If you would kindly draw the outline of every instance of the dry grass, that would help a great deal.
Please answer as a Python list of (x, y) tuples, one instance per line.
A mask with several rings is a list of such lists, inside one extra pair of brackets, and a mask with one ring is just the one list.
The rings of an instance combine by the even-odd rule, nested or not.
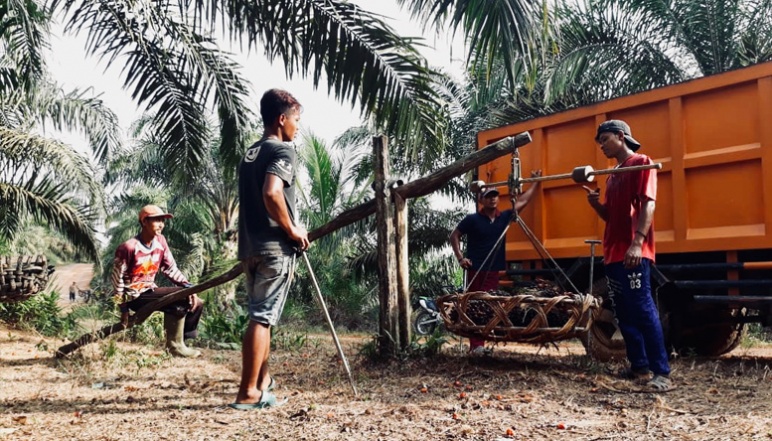
[(240, 352), (207, 350), (200, 360), (173, 359), (155, 348), (141, 347), (118, 340), (88, 347), (68, 360), (54, 360), (50, 353), (60, 342), (0, 327), (0, 440), (132, 440), (136, 439), (171, 440), (408, 440), (427, 439), (460, 440), (536, 439), (605, 440), (673, 439), (682, 440), (743, 440), (772, 438), (772, 347), (764, 346), (738, 350), (733, 356), (720, 359), (680, 359), (673, 363), (678, 390), (665, 394), (636, 393), (634, 386), (603, 374), (606, 367), (589, 361), (575, 342), (542, 349), (512, 344), (496, 350), (493, 357), (471, 359), (450, 346), (438, 357), (379, 364), (355, 355), (367, 339), (354, 337), (343, 340), (361, 396), (354, 398), (330, 340), (323, 336), (311, 338), (304, 348), (274, 352), (270, 363), (278, 384), (277, 395), (290, 398), (284, 407), (263, 411), (235, 411), (226, 406), (235, 396), (240, 366)]

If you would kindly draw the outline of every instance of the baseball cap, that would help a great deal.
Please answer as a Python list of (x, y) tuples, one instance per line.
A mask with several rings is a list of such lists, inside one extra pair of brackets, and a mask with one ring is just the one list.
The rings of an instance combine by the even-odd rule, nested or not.
[(488, 188), (482, 192), (482, 196), (483, 198), (488, 197), (492, 195), (496, 195), (497, 196), (500, 194), (498, 190), (495, 188)]
[(626, 144), (632, 151), (636, 151), (640, 148), (641, 144), (632, 137), (630, 126), (625, 121), (619, 120), (607, 120), (599, 125), (596, 134), (595, 140), (598, 141), (601, 133), (607, 132), (611, 132), (615, 133), (619, 132), (623, 132)]
[(159, 207), (151, 204), (143, 207), (139, 212), (139, 222), (142, 223), (146, 218), (151, 217), (162, 217), (166, 219), (173, 218), (172, 214), (167, 213)]

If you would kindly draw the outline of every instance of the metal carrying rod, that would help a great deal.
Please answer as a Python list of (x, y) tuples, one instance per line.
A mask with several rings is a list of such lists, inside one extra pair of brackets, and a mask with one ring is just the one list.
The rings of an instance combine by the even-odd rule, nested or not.
[(652, 169), (662, 169), (662, 163), (651, 164), (609, 169), (595, 170), (590, 166), (576, 167), (571, 173), (567, 173), (536, 177), (522, 178), (515, 176), (507, 181), (502, 181), (491, 183), (486, 183), (483, 181), (473, 181), (471, 184), (471, 191), (477, 191), (491, 187), (518, 185), (526, 183), (530, 183), (568, 179), (573, 179), (576, 183), (592, 182), (595, 176), (613, 174)]
[(302, 251), (301, 253), (308, 269), (319, 301), (330, 329), (338, 354), (342, 361), (350, 382), (355, 397), (359, 397), (348, 362), (345, 356), (327, 308), (320, 288), (309, 260), (305, 251)]

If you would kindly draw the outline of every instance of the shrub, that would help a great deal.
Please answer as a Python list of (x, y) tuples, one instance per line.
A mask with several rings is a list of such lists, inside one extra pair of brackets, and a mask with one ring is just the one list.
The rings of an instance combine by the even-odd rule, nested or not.
[(63, 317), (61, 309), (57, 303), (60, 297), (59, 293), (51, 291), (47, 293), (41, 293), (23, 302), (5, 303), (0, 303), (0, 320), (17, 327), (24, 329), (32, 329), (46, 336), (71, 337), (77, 330), (76, 320), (71, 313)]
[(221, 310), (217, 308), (207, 308), (202, 316), (199, 326), (199, 334), (201, 340), (229, 347), (236, 345), (240, 346), (245, 329), (246, 330), (249, 320), (248, 312), (234, 301), (226, 310)]

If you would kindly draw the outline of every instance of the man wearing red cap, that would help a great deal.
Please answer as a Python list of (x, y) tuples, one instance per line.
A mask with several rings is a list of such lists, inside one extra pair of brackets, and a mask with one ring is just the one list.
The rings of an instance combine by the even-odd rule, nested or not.
[[(605, 202), (600, 203), (600, 189), (593, 190), (586, 186), (589, 204), (605, 222), (603, 242), (604, 264), (608, 282), (609, 296), (616, 319), (624, 340), (630, 368), (622, 372), (625, 377), (647, 383), (647, 388), (653, 392), (666, 392), (674, 387), (669, 377), (670, 369), (659, 316), (651, 294), (650, 277), (650, 268), (655, 258), (655, 246), (653, 222), (657, 189), (657, 174), (655, 169), (643, 170), (609, 175), (606, 181)], [(641, 145), (632, 135), (628, 124), (620, 120), (608, 120), (599, 125), (595, 139), (606, 157), (617, 161), (618, 168), (653, 164), (648, 156), (637, 153)]]
[[(116, 250), (113, 264), (112, 281), (117, 301), (121, 302), (122, 321), (127, 322), (129, 310), (136, 311), (151, 302), (180, 289), (191, 286), (184, 274), (179, 270), (165, 239), (161, 233), (165, 225), (165, 220), (174, 217), (155, 205), (147, 205), (139, 211), (140, 233), (122, 244)], [(194, 294), (188, 298), (160, 309), (164, 312), (164, 326), (166, 333), (166, 347), (172, 355), (180, 357), (197, 357), (201, 352), (185, 347), (184, 338), (195, 338), (204, 303)], [(155, 283), (155, 277), (159, 270), (173, 283), (179, 287), (159, 288)]]

